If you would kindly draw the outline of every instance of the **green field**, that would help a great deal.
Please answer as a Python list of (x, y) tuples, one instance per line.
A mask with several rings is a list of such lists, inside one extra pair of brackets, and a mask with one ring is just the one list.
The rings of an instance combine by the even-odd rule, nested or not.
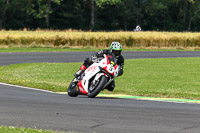
[[(116, 86), (115, 90), (110, 93), (117, 94), (123, 94), (139, 96), (162, 97), (179, 98), (196, 99), (200, 99), (200, 58), (167, 58), (163, 59), (137, 59), (125, 60), (124, 75), (116, 79)], [(34, 63), (28, 64), (18, 64), (0, 67), (0, 82), (2, 82), (20, 85), (37, 88), (49, 90), (59, 92), (66, 92), (67, 88), (73, 77), (73, 75), (79, 68), (82, 63)], [(101, 92), (111, 94), (107, 91)]]
[(58, 132), (52, 131), (40, 130), (28, 128), (21, 128), (13, 127), (1, 126), (0, 129), (0, 133), (76, 133), (74, 132)]

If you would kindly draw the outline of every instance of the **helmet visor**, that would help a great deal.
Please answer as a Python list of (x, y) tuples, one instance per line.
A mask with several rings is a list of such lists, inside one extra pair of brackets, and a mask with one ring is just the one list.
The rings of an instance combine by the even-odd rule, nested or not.
[(121, 54), (121, 50), (112, 50), (112, 53), (116, 56), (120, 56)]

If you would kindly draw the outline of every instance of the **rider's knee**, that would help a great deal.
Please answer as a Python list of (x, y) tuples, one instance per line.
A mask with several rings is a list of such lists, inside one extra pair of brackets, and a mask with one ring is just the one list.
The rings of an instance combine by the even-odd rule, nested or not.
[(113, 91), (115, 87), (115, 83), (113, 82), (107, 86), (106, 89), (110, 91)]

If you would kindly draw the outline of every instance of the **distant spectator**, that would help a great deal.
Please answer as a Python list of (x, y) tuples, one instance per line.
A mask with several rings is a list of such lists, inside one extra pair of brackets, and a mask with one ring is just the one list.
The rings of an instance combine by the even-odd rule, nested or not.
[(138, 24), (134, 30), (136, 32), (140, 32), (141, 30), (141, 28)]

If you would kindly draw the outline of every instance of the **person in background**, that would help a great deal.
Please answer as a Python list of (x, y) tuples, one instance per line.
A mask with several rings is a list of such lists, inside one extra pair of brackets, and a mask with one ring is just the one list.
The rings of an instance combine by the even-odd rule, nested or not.
[(135, 30), (134, 28), (134, 31), (139, 32), (141, 31), (141, 27), (138, 25), (137, 25)]

